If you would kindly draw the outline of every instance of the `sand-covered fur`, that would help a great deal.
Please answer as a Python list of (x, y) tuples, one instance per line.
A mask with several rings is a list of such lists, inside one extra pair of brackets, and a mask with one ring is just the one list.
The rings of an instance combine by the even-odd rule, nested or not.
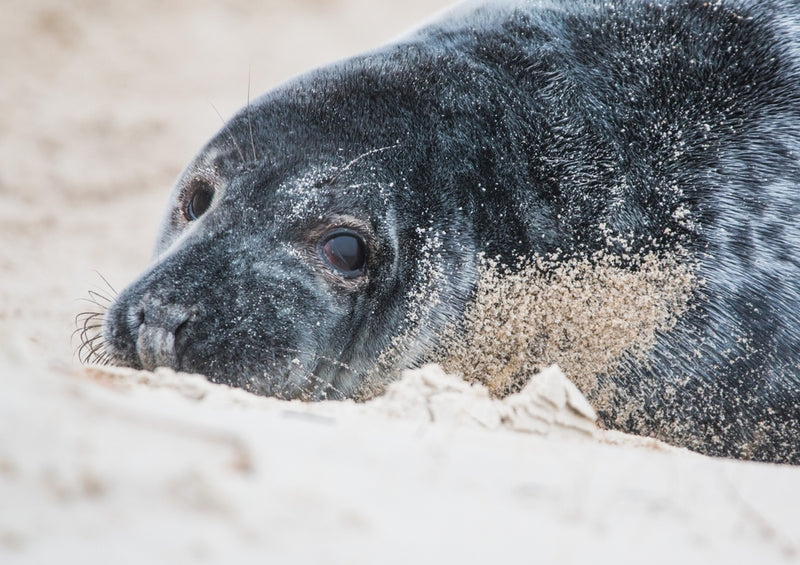
[(436, 360), (490, 385), (495, 393), (518, 390), (534, 370), (558, 362), (594, 404), (605, 426), (652, 436), (705, 453), (762, 460), (800, 462), (800, 287), (798, 210), (800, 174), (800, 10), (795, 2), (732, 0), (711, 3), (680, 0), (614, 3), (509, 1), (466, 4), (383, 47), (304, 74), (255, 99), (223, 126), (184, 170), (173, 190), (150, 267), (100, 311), (83, 317), (82, 358), (146, 369), (168, 366), (267, 395), (314, 400), (370, 397), (408, 368)]

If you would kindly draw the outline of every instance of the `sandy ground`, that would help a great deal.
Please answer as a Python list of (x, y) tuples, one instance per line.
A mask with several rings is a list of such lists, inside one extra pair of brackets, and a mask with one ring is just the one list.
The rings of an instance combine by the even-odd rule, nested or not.
[(110, 2), (98, 0), (6, 0), (0, 24), (0, 341), (0, 563), (307, 563), (514, 562), (575, 563), (675, 562), (775, 563), (800, 561), (800, 468), (710, 459), (649, 441), (595, 431), (588, 408), (557, 370), (539, 376), (521, 395), (498, 402), (433, 368), (411, 373), (385, 396), (368, 404), (332, 403), (309, 405), (253, 397), (192, 376), (85, 369), (76, 362), (70, 335), (87, 290), (105, 287), (95, 270), (121, 288), (146, 265), (169, 188), (184, 164), (221, 124), (215, 108), (226, 118), (253, 96), (306, 69), (386, 41), (445, 2), (359, 0)]

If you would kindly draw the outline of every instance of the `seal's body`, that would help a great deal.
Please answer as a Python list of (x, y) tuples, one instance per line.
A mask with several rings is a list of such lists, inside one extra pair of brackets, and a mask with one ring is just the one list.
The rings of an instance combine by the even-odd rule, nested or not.
[(608, 1), (542, 0), (468, 5), (387, 47), (307, 74), (263, 96), (231, 120), (184, 171), (173, 193), (152, 266), (116, 298), (104, 319), (104, 359), (146, 369), (164, 365), (257, 392), (288, 398), (340, 398), (369, 394), (403, 369), (432, 359), (491, 383), (483, 368), (497, 367), (508, 374), (496, 393), (512, 391), (533, 367), (558, 361), (593, 401), (605, 425), (657, 437), (709, 454), (778, 461), (800, 462), (800, 4), (790, 1)]

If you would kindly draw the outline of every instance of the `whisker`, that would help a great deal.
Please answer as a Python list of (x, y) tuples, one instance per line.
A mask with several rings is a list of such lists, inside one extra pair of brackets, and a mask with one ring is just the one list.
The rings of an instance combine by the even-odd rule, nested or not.
[(76, 326), (81, 325), (81, 326), (85, 324), (85, 320), (92, 320), (92, 319), (103, 315), (103, 312), (81, 312), (75, 316), (74, 322)]
[[(69, 337), (71, 342), (78, 336), (82, 344), (86, 340), (89, 332), (90, 331), (89, 326), (94, 317), (86, 318), (86, 320), (82, 321), (76, 316), (75, 324), (75, 328)], [(96, 326), (92, 325), (95, 327), (102, 327), (100, 326)]]
[(118, 293), (108, 280), (98, 271), (94, 271), (109, 290), (91, 289), (87, 291), (88, 297), (83, 297), (78, 300), (91, 304), (95, 309), (79, 312), (74, 319), (75, 329), (71, 335), (71, 340), (78, 337), (80, 344), (76, 349), (75, 354), (80, 362), (85, 364), (102, 362), (107, 365), (111, 360), (110, 356), (105, 349), (106, 343), (102, 333), (103, 321), (106, 313)]
[(89, 290), (88, 293), (92, 300), (96, 302), (93, 303), (97, 304), (97, 300), (110, 304), (113, 300), (113, 297), (106, 296), (106, 295), (98, 291), (94, 290)]
[[(105, 341), (101, 339), (101, 342), (91, 347), (89, 353), (87, 354), (85, 362), (89, 362), (91, 360), (96, 356), (98, 351), (104, 350), (105, 345)], [(92, 344), (91, 341), (86, 343)]]
[[(102, 321), (104, 312), (99, 312), (95, 314), (87, 316), (82, 319), (82, 323), (79, 319), (76, 319), (76, 325), (80, 324), (79, 328), (83, 337), (92, 329), (102, 328)], [(98, 321), (98, 317), (100, 322), (99, 324), (93, 323)]]
[(101, 302), (96, 299), (92, 298), (81, 297), (76, 299), (77, 301), (90, 304), (105, 311), (110, 304), (109, 303)]
[(245, 165), (247, 162), (245, 155), (232, 132), (229, 124), (225, 120), (219, 111), (213, 103), (210, 104), (223, 124), (225, 130), (230, 140), (236, 149), (243, 165)]
[(99, 324), (88, 326), (85, 324), (79, 326), (73, 331), (71, 335), (71, 339), (74, 339), (76, 335), (79, 335), (82, 342), (85, 341), (86, 337), (90, 331), (97, 329), (102, 328), (102, 324)]
[[(82, 342), (76, 353), (79, 361), (83, 364), (87, 364), (90, 356), (90, 353), (92, 346), (91, 342), (86, 341)], [(87, 348), (89, 349), (89, 353), (84, 353)]]
[(253, 157), (254, 161), (258, 160), (252, 126), (251, 109), (250, 97), (251, 81), (251, 73), (252, 72), (248, 71), (247, 103), (247, 112), (249, 133), (251, 145), (253, 153)]
[[(320, 355), (314, 355), (315, 359), (318, 359), (326, 361), (334, 365), (336, 365), (347, 370), (351, 370), (349, 366), (343, 362), (339, 360)], [(281, 352), (299, 354), (303, 355), (305, 352), (301, 350), (292, 348), (280, 347)], [(273, 351), (273, 360), (274, 358), (274, 349)]]
[(85, 337), (87, 336), (82, 336), (82, 343), (85, 344), (92, 344), (98, 340), (103, 340), (103, 338), (102, 334), (98, 333), (89, 338)]
[(365, 158), (373, 154), (400, 147), (401, 145), (399, 139), (395, 144), (388, 146), (368, 150), (354, 158), (346, 164), (342, 168), (337, 170), (333, 176), (328, 181), (328, 183), (332, 183), (337, 180), (354, 165)]
[(92, 335), (89, 333), (93, 330), (81, 328), (80, 335), (81, 345), (77, 351), (80, 351), (87, 346), (89, 346), (98, 340), (103, 340), (102, 333), (98, 332)]
[[(331, 391), (342, 398), (347, 398), (346, 394), (332, 383), (327, 381), (302, 365), (292, 363), (288, 356), (296, 354), (305, 355), (303, 350), (285, 347), (270, 349), (272, 365), (276, 370), (272, 377), (281, 381), (274, 387), (263, 388), (260, 392), (284, 400), (298, 398), (308, 401), (327, 397)], [(320, 355), (314, 355), (315, 362), (326, 361), (331, 365), (351, 373), (355, 372), (347, 364), (335, 359)], [(288, 360), (287, 366), (282, 364)]]
[(104, 315), (105, 310), (101, 311), (87, 311), (79, 313), (75, 316), (76, 323), (77, 322), (83, 319), (91, 319), (100, 316)]
[(100, 272), (96, 270), (94, 271), (108, 287), (111, 291), (114, 297), (118, 295), (118, 293), (115, 289), (110, 283), (105, 276), (100, 273)]
[[(303, 369), (304, 373), (299, 376), (312, 385), (309, 398), (313, 398), (316, 393), (319, 393), (323, 398), (327, 398), (329, 392), (333, 392), (343, 398), (348, 396), (331, 382), (325, 380), (313, 371)], [(352, 374), (354, 372), (347, 364), (335, 359), (319, 355), (315, 355), (315, 361), (324, 361), (335, 367), (342, 369)]]

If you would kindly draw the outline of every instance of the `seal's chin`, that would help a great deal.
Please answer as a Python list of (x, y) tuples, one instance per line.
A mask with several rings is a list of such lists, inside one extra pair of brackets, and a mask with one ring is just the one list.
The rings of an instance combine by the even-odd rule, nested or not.
[[(259, 359), (258, 364), (233, 360), (225, 363), (195, 364), (190, 359), (176, 370), (203, 375), (213, 382), (243, 389), (254, 394), (286, 400), (318, 401), (327, 400), (342, 400), (348, 395), (329, 380), (333, 375), (327, 374), (320, 375), (309, 369), (295, 356), (274, 355), (269, 363)], [(254, 365), (261, 367), (257, 372), (253, 372)]]
[(333, 384), (334, 374), (324, 370), (319, 372), (315, 372), (306, 368), (299, 358), (290, 356), (281, 360), (277, 360), (258, 374), (251, 374), (247, 376), (241, 372), (226, 372), (224, 377), (209, 377), (212, 381), (227, 384), (245, 389), (256, 394), (273, 397), (284, 400), (320, 401), (325, 400), (341, 400), (347, 397), (346, 393)]

